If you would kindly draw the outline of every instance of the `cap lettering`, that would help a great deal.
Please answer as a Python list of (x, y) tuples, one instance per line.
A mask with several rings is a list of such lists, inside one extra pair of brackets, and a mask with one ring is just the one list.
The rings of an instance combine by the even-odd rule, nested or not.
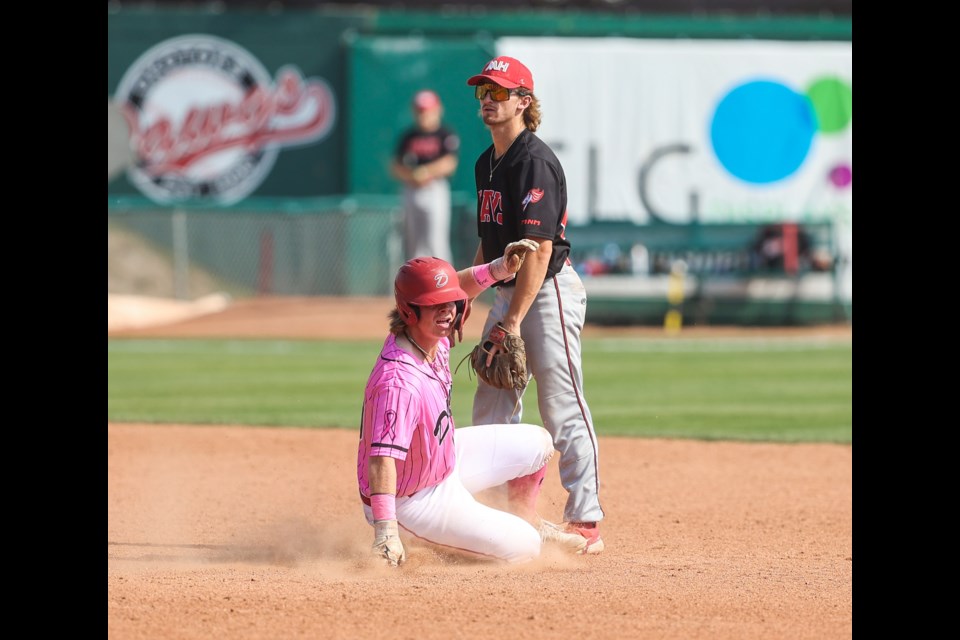
[(509, 62), (495, 60), (491, 60), (488, 64), (484, 71), (494, 70), (499, 71), (506, 73), (509, 67)]

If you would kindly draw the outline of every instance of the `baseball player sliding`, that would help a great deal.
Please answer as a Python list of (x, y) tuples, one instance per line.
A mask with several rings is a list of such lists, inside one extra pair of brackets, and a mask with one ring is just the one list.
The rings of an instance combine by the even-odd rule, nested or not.
[[(509, 244), (501, 258), (457, 272), (448, 262), (434, 257), (419, 257), (406, 261), (395, 278), (395, 308), (389, 313), (390, 329), (365, 388), (357, 462), (358, 485), (365, 517), (374, 528), (373, 554), (394, 567), (407, 560), (400, 529), (424, 541), (473, 557), (517, 563), (538, 558), (543, 542), (552, 541), (575, 549), (583, 538), (562, 533), (557, 525), (541, 520), (535, 508), (548, 463), (554, 452), (552, 437), (544, 428), (532, 424), (496, 425), (456, 428), (451, 408), (452, 380), (449, 349), (462, 339), (462, 327), (469, 313), (469, 301), (495, 282), (513, 277), (528, 251), (536, 251), (537, 243), (523, 240)], [(508, 512), (488, 507), (472, 497), (476, 492), (513, 481), (508, 494)]]

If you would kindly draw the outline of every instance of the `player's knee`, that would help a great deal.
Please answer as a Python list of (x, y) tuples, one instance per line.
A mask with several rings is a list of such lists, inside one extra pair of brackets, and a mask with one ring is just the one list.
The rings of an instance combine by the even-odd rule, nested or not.
[(548, 458), (554, 453), (554, 443), (551, 435), (544, 427), (537, 427), (537, 439), (540, 449), (546, 454)]
[(512, 542), (510, 551), (506, 554), (505, 559), (509, 562), (514, 564), (532, 561), (536, 559), (540, 556), (542, 543), (538, 531), (531, 526), (520, 535), (515, 536)]
[(536, 447), (539, 461), (543, 463), (550, 460), (554, 453), (554, 444), (551, 434), (543, 427), (536, 425), (524, 423), (515, 427), (523, 428), (529, 433), (524, 435), (525, 441), (525, 446)]

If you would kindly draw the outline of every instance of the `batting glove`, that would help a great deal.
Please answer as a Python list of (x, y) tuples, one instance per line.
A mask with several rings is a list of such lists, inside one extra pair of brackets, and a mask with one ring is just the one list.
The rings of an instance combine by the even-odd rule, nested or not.
[(372, 548), (373, 554), (390, 566), (398, 566), (406, 562), (406, 553), (400, 540), (397, 520), (382, 520), (374, 522), (375, 538)]
[(506, 246), (503, 256), (497, 258), (490, 263), (490, 273), (497, 280), (509, 281), (513, 279), (516, 273), (522, 265), (527, 252), (536, 252), (539, 247), (539, 243), (526, 239), (521, 239)]

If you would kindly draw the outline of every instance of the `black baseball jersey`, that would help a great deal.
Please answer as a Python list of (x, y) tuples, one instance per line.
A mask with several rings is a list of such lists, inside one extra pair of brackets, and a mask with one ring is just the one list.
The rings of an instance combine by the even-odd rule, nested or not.
[(395, 157), (402, 164), (408, 167), (413, 168), (432, 162), (448, 154), (455, 154), (459, 151), (460, 142), (459, 138), (451, 129), (441, 125), (437, 130), (429, 132), (413, 127), (405, 131), (399, 140), (395, 150)]
[[(545, 278), (551, 278), (563, 267), (570, 250), (570, 244), (565, 237), (567, 218), (567, 190), (564, 171), (554, 152), (532, 132), (525, 128), (500, 160), (493, 160), (494, 149), (493, 145), (480, 155), (475, 165), (475, 177), (478, 195), (477, 212), (478, 229), (484, 261), (488, 262), (502, 255), (507, 244), (525, 238), (553, 240), (553, 251)], [(515, 286), (515, 279), (497, 286)]]

